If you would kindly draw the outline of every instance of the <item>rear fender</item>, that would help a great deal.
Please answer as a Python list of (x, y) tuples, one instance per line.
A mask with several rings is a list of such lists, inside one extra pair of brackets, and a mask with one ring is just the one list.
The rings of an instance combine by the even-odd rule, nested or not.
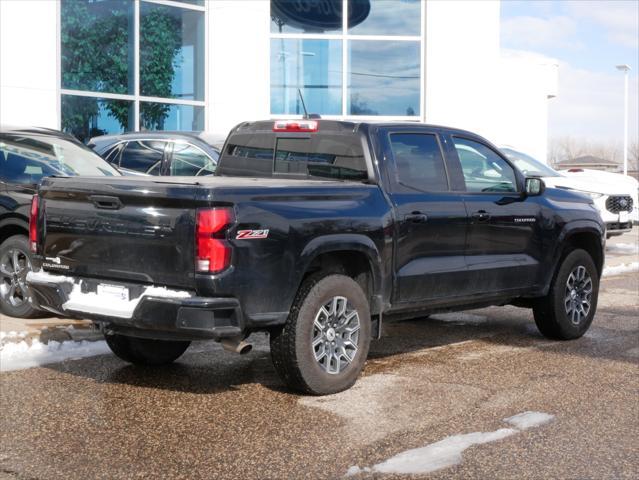
[(300, 256), (299, 268), (296, 272), (296, 284), (298, 288), (314, 259), (321, 255), (333, 252), (360, 252), (364, 254), (368, 261), (372, 281), (371, 290), (371, 313), (375, 314), (381, 312), (384, 303), (388, 297), (390, 290), (384, 283), (384, 278), (381, 266), (383, 265), (380, 253), (374, 242), (368, 236), (355, 234), (333, 234), (314, 238), (305, 247)]

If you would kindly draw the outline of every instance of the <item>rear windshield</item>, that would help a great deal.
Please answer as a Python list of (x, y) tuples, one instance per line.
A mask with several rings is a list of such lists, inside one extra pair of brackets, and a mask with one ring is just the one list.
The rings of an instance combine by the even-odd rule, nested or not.
[(51, 135), (24, 134), (2, 133), (0, 137), (0, 177), (6, 182), (18, 184), (38, 184), (42, 178), (49, 176), (75, 176), (79, 175), (102, 176), (120, 176), (119, 172), (111, 166), (94, 152), (83, 145), (64, 138)]
[(274, 134), (254, 133), (244, 133), (231, 135), (220, 158), (216, 174), (223, 176), (269, 177), (309, 178), (363, 181), (368, 178), (368, 174), (360, 137), (356, 135), (332, 134), (300, 134), (285, 136), (278, 136)]

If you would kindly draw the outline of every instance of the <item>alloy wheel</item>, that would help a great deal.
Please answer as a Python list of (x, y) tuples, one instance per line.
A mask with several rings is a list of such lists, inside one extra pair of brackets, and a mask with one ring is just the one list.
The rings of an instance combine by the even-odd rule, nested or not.
[(26, 281), (27, 274), (31, 269), (31, 263), (27, 254), (21, 250), (16, 248), (11, 248), (4, 252), (0, 260), (0, 276), (1, 280), (0, 287), (0, 297), (14, 307), (20, 307), (29, 301), (29, 290)]
[(360, 319), (357, 310), (352, 307), (347, 298), (340, 296), (335, 296), (321, 307), (315, 316), (312, 337), (312, 347), (315, 359), (324, 371), (330, 374), (338, 374), (344, 371), (354, 360), (358, 350), (358, 346), (360, 326)]
[(566, 283), (564, 304), (566, 313), (574, 325), (578, 325), (587, 318), (591, 308), (593, 286), (592, 279), (586, 268), (580, 265), (575, 268), (569, 275)]

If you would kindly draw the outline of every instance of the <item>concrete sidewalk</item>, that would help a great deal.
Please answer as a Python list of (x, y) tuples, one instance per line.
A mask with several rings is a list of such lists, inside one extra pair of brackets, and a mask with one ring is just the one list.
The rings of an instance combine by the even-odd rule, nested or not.
[[(102, 334), (93, 328), (92, 323), (87, 320), (74, 320), (54, 317), (27, 320), (10, 317), (0, 314), (0, 348), (4, 343), (26, 341), (30, 344), (35, 338), (42, 343), (47, 343), (51, 340), (59, 341), (77, 340), (99, 340), (103, 338)], [(639, 227), (635, 226), (632, 232), (607, 240), (606, 257), (606, 268), (624, 266), (628, 266), (639, 261)]]

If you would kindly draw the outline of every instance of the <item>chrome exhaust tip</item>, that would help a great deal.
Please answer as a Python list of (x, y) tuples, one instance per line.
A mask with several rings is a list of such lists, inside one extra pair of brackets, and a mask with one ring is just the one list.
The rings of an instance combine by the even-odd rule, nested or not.
[(225, 350), (243, 355), (249, 353), (252, 349), (252, 344), (249, 343), (242, 339), (234, 338), (228, 338), (226, 339), (222, 339), (220, 342)]

